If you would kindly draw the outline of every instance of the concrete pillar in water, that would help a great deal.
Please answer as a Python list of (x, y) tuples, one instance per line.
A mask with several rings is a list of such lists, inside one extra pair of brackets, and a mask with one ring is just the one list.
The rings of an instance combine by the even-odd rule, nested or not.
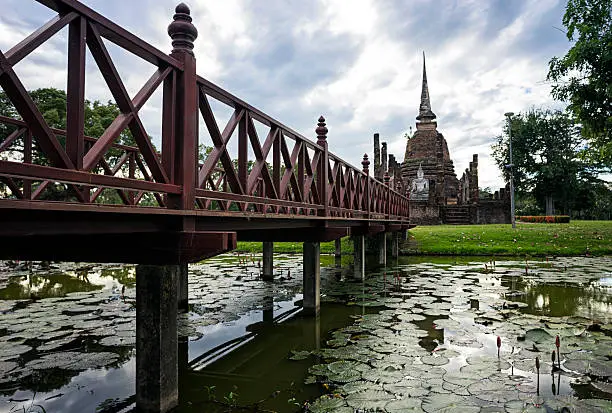
[(264, 294), (263, 301), (262, 306), (263, 304), (263, 322), (268, 324), (272, 324), (274, 320), (274, 292), (272, 284), (266, 284)]
[(397, 258), (399, 254), (399, 233), (394, 231), (391, 235), (392, 249), (392, 256), (393, 258)]
[(365, 275), (365, 236), (353, 236), (354, 252), (354, 277), (357, 279), (363, 279)]
[(312, 315), (318, 315), (320, 308), (320, 242), (303, 242), (303, 308), (305, 313)]
[(159, 266), (151, 265), (138, 265), (136, 269), (136, 405), (139, 412), (152, 413), (165, 413), (178, 405), (178, 348), (177, 325), (177, 309), (178, 297), (177, 290), (180, 266), (176, 265)]
[(341, 257), (342, 253), (341, 246), (341, 239), (336, 239), (335, 242), (335, 257)]
[(273, 280), (273, 242), (269, 242), (265, 241), (267, 242), (263, 242), (263, 280)]
[(378, 244), (379, 264), (384, 265), (386, 265), (386, 233), (382, 233), (378, 234), (377, 238)]
[(178, 282), (178, 313), (184, 313), (188, 312), (188, 263), (183, 263), (178, 266), (179, 267)]

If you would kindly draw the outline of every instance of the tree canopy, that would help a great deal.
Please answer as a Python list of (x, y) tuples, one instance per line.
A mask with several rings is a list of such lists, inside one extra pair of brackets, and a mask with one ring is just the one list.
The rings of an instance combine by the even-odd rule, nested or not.
[[(558, 212), (569, 214), (574, 210), (591, 208), (588, 200), (595, 197), (594, 191), (602, 191), (602, 181), (596, 177), (599, 171), (590, 164), (581, 159), (579, 155), (585, 146), (585, 142), (578, 127), (567, 112), (534, 109), (511, 118), (514, 181), (517, 195), (525, 199), (533, 195), (540, 208), (550, 215), (554, 206)], [(503, 134), (497, 137), (497, 141), (492, 148), (492, 155), (499, 168), (503, 171), (506, 181), (510, 179), (509, 152), (508, 126), (506, 126)]]
[(565, 56), (552, 58), (549, 64), (548, 79), (553, 81), (552, 93), (554, 98), (567, 102), (568, 108), (582, 126), (582, 135), (590, 141), (585, 154), (612, 168), (612, 0), (568, 0), (566, 11), (563, 18), (563, 23), (567, 30), (567, 38), (574, 43)]
[[(53, 88), (42, 88), (28, 92), (46, 122), (50, 127), (62, 130), (66, 130), (66, 107), (67, 97), (65, 91)], [(86, 101), (84, 107), (84, 134), (97, 139), (121, 112), (115, 103), (111, 101), (104, 103), (97, 101)], [(0, 115), (20, 120), (20, 116), (5, 92), (0, 91)], [(66, 185), (49, 185), (42, 199), (61, 199), (66, 197)], [(24, 152), (22, 140), (17, 140), (10, 146), (8, 151), (2, 154), (3, 158), (19, 156)], [(118, 143), (130, 146), (137, 146), (130, 131), (127, 129), (122, 132), (117, 140)], [(37, 146), (36, 139), (33, 139), (34, 146), (32, 156), (33, 163), (40, 164), (47, 164), (47, 160)], [(118, 150), (111, 148), (104, 157), (112, 168), (122, 154)], [(0, 144), (12, 132), (17, 127), (0, 122)], [(121, 202), (111, 190), (111, 202)], [(66, 137), (57, 136), (58, 139), (63, 146)], [(108, 196), (101, 196), (99, 200), (109, 202)], [(0, 182), (0, 189), (4, 186)]]

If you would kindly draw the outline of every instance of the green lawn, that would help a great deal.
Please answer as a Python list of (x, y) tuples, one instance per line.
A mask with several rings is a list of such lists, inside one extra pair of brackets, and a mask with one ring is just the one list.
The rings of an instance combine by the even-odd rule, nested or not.
[[(302, 253), (302, 247), (303, 243), (299, 242), (274, 242), (274, 253)], [(241, 242), (243, 241), (237, 243), (237, 247), (236, 252), (255, 253), (262, 253), (262, 242)], [(353, 251), (353, 246), (349, 236), (342, 239), (341, 245), (343, 254), (351, 254)], [(335, 253), (335, 245), (334, 240), (330, 242), (321, 243), (321, 253), (326, 254), (331, 254)]]
[(448, 225), (416, 227), (409, 232), (409, 242), (405, 243), (403, 250), (403, 254), (484, 255), (529, 255), (533, 256), (556, 255), (601, 255), (612, 254), (612, 221), (573, 221), (566, 224), (542, 224), (517, 222), (516, 229), (512, 229), (511, 225), (476, 225), (454, 226)]

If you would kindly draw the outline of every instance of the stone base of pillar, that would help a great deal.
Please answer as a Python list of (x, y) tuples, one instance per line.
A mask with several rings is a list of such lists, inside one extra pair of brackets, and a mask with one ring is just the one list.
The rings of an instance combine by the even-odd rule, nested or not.
[(320, 242), (303, 242), (303, 308), (305, 313), (311, 315), (318, 315), (320, 310)]
[(178, 313), (185, 313), (189, 311), (188, 304), (188, 263), (184, 263), (179, 265), (178, 284)]
[(391, 251), (392, 249), (392, 256), (393, 258), (397, 258), (399, 254), (399, 233), (394, 231), (391, 235), (391, 240), (392, 246)]
[(263, 242), (263, 269), (262, 273), (263, 279), (268, 281), (273, 280), (273, 242), (269, 242), (265, 241), (267, 242)]
[(378, 247), (378, 256), (379, 260), (378, 261), (380, 265), (386, 265), (386, 233), (384, 232), (377, 235)]
[(136, 407), (139, 412), (150, 413), (166, 413), (178, 405), (178, 349), (177, 326), (177, 290), (180, 271), (180, 266), (176, 265), (159, 266), (149, 265), (138, 265), (136, 269)]
[(353, 236), (354, 254), (354, 278), (359, 279), (363, 279), (365, 275), (365, 236)]

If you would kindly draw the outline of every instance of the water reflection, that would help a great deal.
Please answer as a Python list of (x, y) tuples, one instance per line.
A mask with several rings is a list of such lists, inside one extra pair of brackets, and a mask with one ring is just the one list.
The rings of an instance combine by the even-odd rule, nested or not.
[(32, 269), (26, 272), (20, 272), (16, 275), (8, 274), (6, 285), (0, 289), (0, 300), (42, 299), (56, 297), (63, 297), (71, 293), (93, 291), (116, 288), (120, 286), (135, 286), (135, 274), (133, 266), (103, 268), (91, 266), (78, 266), (67, 264), (56, 264), (49, 267), (45, 266), (34, 265)]
[(612, 319), (612, 289), (602, 285), (601, 279), (597, 278), (589, 281), (585, 284), (558, 284), (540, 283), (532, 279), (523, 279), (523, 277), (502, 277), (502, 285), (510, 289), (511, 293), (506, 296), (510, 300), (524, 303), (527, 305), (520, 310), (528, 314), (543, 314), (556, 317), (571, 316), (579, 316), (606, 322)]

